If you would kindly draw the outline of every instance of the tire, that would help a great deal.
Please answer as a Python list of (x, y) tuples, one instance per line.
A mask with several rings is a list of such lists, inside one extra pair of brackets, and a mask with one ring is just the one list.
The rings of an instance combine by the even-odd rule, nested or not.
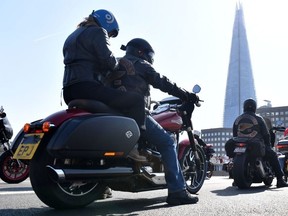
[(20, 160), (13, 159), (13, 155), (11, 151), (7, 150), (8, 151), (3, 152), (0, 157), (0, 178), (5, 182), (11, 184), (16, 184), (21, 182), (25, 180), (29, 177), (29, 165), (24, 163)]
[(190, 147), (191, 146), (187, 146), (184, 151), (183, 157), (179, 160), (180, 165), (183, 172), (183, 175), (186, 181), (186, 185), (187, 189), (190, 193), (195, 194), (200, 190), (203, 184), (206, 177), (206, 175), (207, 167), (205, 154), (202, 148), (202, 147), (197, 144), (196, 146), (196, 150), (199, 156), (199, 164), (198, 168), (196, 164), (195, 157)]
[(214, 164), (209, 161), (208, 160), (207, 174), (206, 176), (208, 176), (206, 177), (210, 179), (212, 177), (214, 170)]
[(52, 165), (53, 158), (43, 149), (38, 151), (30, 163), (30, 179), (32, 187), (34, 191), (40, 200), (48, 206), (57, 209), (67, 209), (78, 208), (86, 206), (102, 196), (106, 188), (106, 186), (98, 182), (83, 182), (85, 181), (78, 182), (68, 181), (59, 183), (55, 182), (49, 177), (46, 165)]
[(250, 174), (250, 164), (246, 154), (241, 154), (243, 155), (236, 155), (234, 158), (233, 169), (232, 171), (235, 185), (240, 189), (246, 189), (250, 187), (253, 181), (253, 180)]

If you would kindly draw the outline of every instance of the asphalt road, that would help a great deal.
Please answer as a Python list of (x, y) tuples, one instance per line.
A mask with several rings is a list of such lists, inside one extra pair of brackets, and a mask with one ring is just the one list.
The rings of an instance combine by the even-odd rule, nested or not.
[(235, 215), (239, 216), (256, 215), (282, 216), (287, 215), (288, 207), (288, 188), (282, 188), (276, 189), (274, 180), (272, 187), (265, 187), (264, 184), (253, 184), (251, 188), (246, 190), (240, 190), (232, 186), (232, 180), (225, 176), (212, 176), (211, 180), (206, 180), (198, 195), (199, 199), (198, 204), (177, 206), (173, 207), (167, 205), (165, 201), (168, 190), (159, 190), (147, 192), (133, 193), (121, 192), (113, 191), (113, 198), (103, 200), (99, 200), (82, 209), (58, 211), (48, 207), (39, 200), (32, 190), (29, 180), (19, 184), (13, 185), (0, 181), (0, 216), (17, 215), (26, 216), (30, 215), (51, 216), (60, 216), (64, 215), (75, 216), (93, 216), (104, 215), (108, 216), (117, 215), (129, 215), (133, 216), (142, 215), (168, 215), (191, 216), (206, 215), (204, 216), (221, 215), (230, 216)]

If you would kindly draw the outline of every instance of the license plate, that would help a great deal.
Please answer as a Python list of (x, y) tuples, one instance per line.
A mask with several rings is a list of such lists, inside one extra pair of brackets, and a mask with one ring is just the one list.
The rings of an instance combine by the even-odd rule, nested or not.
[(234, 151), (234, 153), (244, 153), (246, 151), (246, 147), (236, 147)]
[(44, 133), (39, 133), (35, 134), (25, 134), (20, 144), (16, 150), (13, 156), (14, 159), (32, 159), (42, 138), (44, 135)]

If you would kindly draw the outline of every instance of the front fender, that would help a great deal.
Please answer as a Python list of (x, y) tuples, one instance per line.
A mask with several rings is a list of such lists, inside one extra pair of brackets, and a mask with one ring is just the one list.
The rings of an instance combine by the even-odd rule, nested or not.
[[(183, 139), (185, 140), (181, 140), (179, 143), (178, 155), (178, 159), (181, 159), (183, 156), (185, 149), (190, 146), (190, 142), (189, 139)], [(195, 143), (198, 144), (197, 140), (195, 138)]]

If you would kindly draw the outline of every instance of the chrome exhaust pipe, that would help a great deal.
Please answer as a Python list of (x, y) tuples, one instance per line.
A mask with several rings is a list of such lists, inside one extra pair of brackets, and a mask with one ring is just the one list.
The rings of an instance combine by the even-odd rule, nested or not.
[(80, 180), (95, 179), (101, 177), (108, 177), (125, 176), (130, 175), (134, 173), (133, 169), (128, 167), (116, 167), (105, 169), (96, 169), (98, 170), (92, 169), (56, 169), (51, 166), (47, 165), (46, 168), (48, 172), (49, 177), (55, 182), (59, 182), (76, 180)]

